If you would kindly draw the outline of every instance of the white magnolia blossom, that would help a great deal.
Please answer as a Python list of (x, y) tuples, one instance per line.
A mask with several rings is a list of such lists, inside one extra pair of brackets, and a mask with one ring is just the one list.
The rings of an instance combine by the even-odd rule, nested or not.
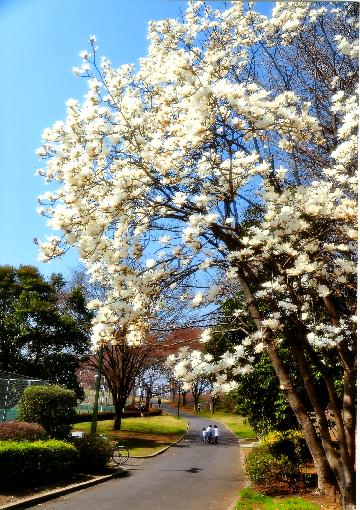
[(166, 363), (168, 367), (173, 369), (173, 375), (177, 380), (181, 381), (182, 388), (189, 391), (196, 380), (202, 379), (206, 379), (211, 370), (214, 374), (214, 380), (211, 384), (211, 394), (214, 396), (220, 393), (228, 392), (236, 387), (236, 383), (228, 377), (229, 373), (224, 372), (224, 367), (231, 368), (235, 361), (235, 356), (231, 360), (229, 354), (222, 359), (219, 363), (214, 364), (212, 357), (196, 350), (191, 351), (187, 347), (180, 349), (178, 353), (168, 356)]
[(211, 338), (211, 329), (209, 328), (205, 328), (202, 332), (200, 338), (199, 337), (200, 342), (204, 343), (208, 342)]
[[(145, 338), (152, 317), (167, 300), (159, 300), (160, 289), (179, 287), (179, 298), (198, 310), (223, 292), (213, 281), (221, 274), (227, 280), (239, 283), (250, 304), (256, 301), (265, 311), (256, 318), (256, 332), (249, 331), (238, 350), (226, 353), (216, 365), (198, 354), (185, 363), (181, 358), (175, 370), (178, 378), (185, 378), (187, 372), (223, 374), (235, 370), (250, 372), (252, 355), (263, 351), (270, 337), (281, 343), (285, 322), (295, 320), (305, 328), (307, 341), (318, 350), (349, 340), (355, 325), (328, 318), (318, 326), (317, 302), (329, 310), (331, 299), (353, 292), (356, 272), (357, 177), (354, 171), (357, 153), (357, 91), (341, 89), (344, 79), (328, 78), (332, 96), (331, 111), (336, 118), (337, 137), (326, 159), (319, 158), (318, 174), (297, 182), (291, 157), (296, 147), (311, 147), (320, 154), (324, 153), (323, 127), (316, 115), (316, 107), (294, 90), (269, 90), (262, 68), (255, 80), (248, 72), (252, 49), (263, 46), (269, 51), (277, 44), (286, 49), (306, 26), (314, 26), (330, 13), (327, 5), (315, 9), (307, 2), (277, 3), (270, 19), (237, 1), (222, 11), (197, 1), (188, 5), (183, 22), (173, 19), (150, 22), (148, 55), (140, 60), (138, 66), (124, 65), (116, 68), (104, 57), (92, 68), (97, 51), (94, 35), (90, 39), (91, 49), (80, 53), (82, 64), (73, 71), (88, 78), (88, 89), (82, 101), (70, 98), (66, 104), (66, 119), (45, 130), (38, 154), (46, 163), (37, 171), (54, 189), (39, 197), (39, 213), (48, 216), (48, 227), (62, 234), (38, 242), (43, 262), (62, 255), (69, 245), (77, 250), (93, 281), (107, 289), (105, 300), (89, 304), (97, 312), (93, 322), (93, 345), (114, 340), (117, 326), (125, 329), (129, 343), (137, 345)], [(333, 42), (346, 60), (355, 57), (358, 45), (340, 33)], [(261, 208), (261, 218), (242, 229), (242, 214), (249, 202)], [(345, 11), (330, 14), (354, 27), (354, 22), (346, 19)], [(259, 281), (254, 291), (246, 287), (246, 278)], [(190, 292), (189, 281), (203, 290)], [(250, 312), (245, 307), (238, 312), (238, 319)], [(204, 331), (202, 340), (208, 339), (209, 333)]]
[(310, 343), (318, 349), (321, 348), (330, 348), (335, 346), (344, 340), (348, 340), (351, 335), (351, 331), (353, 326), (351, 323), (353, 318), (349, 320), (342, 319), (337, 326), (326, 324), (317, 324), (312, 332), (308, 333), (307, 338)]

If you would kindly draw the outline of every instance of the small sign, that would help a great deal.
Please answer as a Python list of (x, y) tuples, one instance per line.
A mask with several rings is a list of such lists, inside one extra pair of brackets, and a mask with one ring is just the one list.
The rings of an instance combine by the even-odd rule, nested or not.
[(81, 438), (83, 438), (85, 434), (85, 432), (81, 431), (72, 431), (71, 434), (72, 437)]

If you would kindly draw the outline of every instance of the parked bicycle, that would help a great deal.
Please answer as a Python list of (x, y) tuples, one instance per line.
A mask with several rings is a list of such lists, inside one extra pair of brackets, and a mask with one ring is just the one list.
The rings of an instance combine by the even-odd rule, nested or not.
[[(114, 444), (113, 448), (112, 459), (114, 463), (114, 464), (119, 465), (117, 466), (123, 465), (127, 462), (130, 456), (128, 448), (120, 443), (121, 442), (113, 441), (111, 440)], [(100, 434), (97, 436), (105, 440), (109, 440), (107, 436)]]
[(127, 447), (117, 442), (114, 447), (114, 449), (112, 457), (113, 462), (117, 465), (122, 465), (126, 463), (128, 461), (129, 457), (129, 451)]

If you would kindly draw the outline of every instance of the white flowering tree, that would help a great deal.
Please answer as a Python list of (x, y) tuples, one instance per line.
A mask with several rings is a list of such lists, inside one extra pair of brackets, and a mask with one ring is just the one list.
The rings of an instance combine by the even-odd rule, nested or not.
[[(126, 326), (128, 342), (139, 343), (144, 338), (154, 312), (165, 305), (166, 290), (176, 288), (182, 300), (194, 308), (215, 301), (222, 289), (215, 284), (220, 276), (235, 280), (240, 287), (243, 304), (236, 313), (244, 318), (244, 339), (232, 353), (225, 354), (217, 365), (205, 360), (207, 371), (217, 373), (219, 385), (230, 371), (250, 371), (254, 352), (266, 349), (281, 385), (302, 429), (316, 465), (320, 489), (324, 489), (333, 475), (341, 492), (344, 509), (354, 508), (355, 396), (356, 191), (357, 117), (357, 5), (353, 3), (307, 3), (277, 4), (270, 19), (254, 11), (252, 5), (238, 2), (221, 11), (196, 1), (188, 7), (182, 21), (171, 19), (149, 23), (149, 52), (136, 66), (123, 65), (115, 69), (106, 57), (98, 60), (95, 36), (90, 39), (90, 50), (81, 52), (82, 64), (73, 71), (88, 78), (88, 91), (83, 101), (68, 100), (66, 119), (45, 130), (39, 155), (47, 162), (39, 172), (46, 181), (58, 185), (40, 198), (42, 215), (49, 216), (48, 225), (62, 233), (39, 243), (43, 261), (62, 254), (68, 247), (76, 247), (92, 278), (108, 289), (106, 298), (92, 304), (97, 311), (93, 337), (95, 345), (110, 340), (119, 321)], [(339, 442), (338, 450), (332, 443), (325, 410), (318, 397), (313, 371), (321, 374), (335, 420)], [(313, 416), (309, 416), (288, 367), (281, 357), (279, 347), (285, 344), (290, 351), (306, 389)], [(343, 371), (343, 388), (339, 393), (327, 369), (327, 360), (332, 358)], [(245, 222), (245, 212), (249, 207), (256, 212), (256, 221)]]
[(216, 381), (212, 381), (215, 377), (213, 373), (215, 367), (212, 356), (208, 354), (203, 355), (202, 351), (196, 350), (191, 350), (187, 347), (183, 347), (175, 354), (169, 355), (165, 363), (172, 372), (173, 378), (178, 381), (185, 392), (191, 392), (194, 402), (194, 409), (198, 410), (199, 401), (201, 396), (206, 390), (210, 390), (211, 399), (213, 404), (212, 409), (214, 409), (214, 403), (220, 393), (226, 393), (235, 388), (237, 383), (227, 381), (227, 374), (220, 373), (219, 366), (216, 366)]

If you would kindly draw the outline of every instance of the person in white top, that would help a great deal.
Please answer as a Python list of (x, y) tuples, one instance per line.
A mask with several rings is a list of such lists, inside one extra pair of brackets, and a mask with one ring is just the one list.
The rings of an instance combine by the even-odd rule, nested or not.
[(219, 430), (217, 426), (218, 425), (214, 425), (213, 430), (214, 441), (216, 445), (218, 442), (219, 434)]
[(204, 427), (202, 431), (202, 442), (205, 443), (206, 443), (206, 427)]
[(212, 442), (213, 434), (212, 425), (209, 425), (206, 429), (206, 441), (207, 443), (211, 443)]

